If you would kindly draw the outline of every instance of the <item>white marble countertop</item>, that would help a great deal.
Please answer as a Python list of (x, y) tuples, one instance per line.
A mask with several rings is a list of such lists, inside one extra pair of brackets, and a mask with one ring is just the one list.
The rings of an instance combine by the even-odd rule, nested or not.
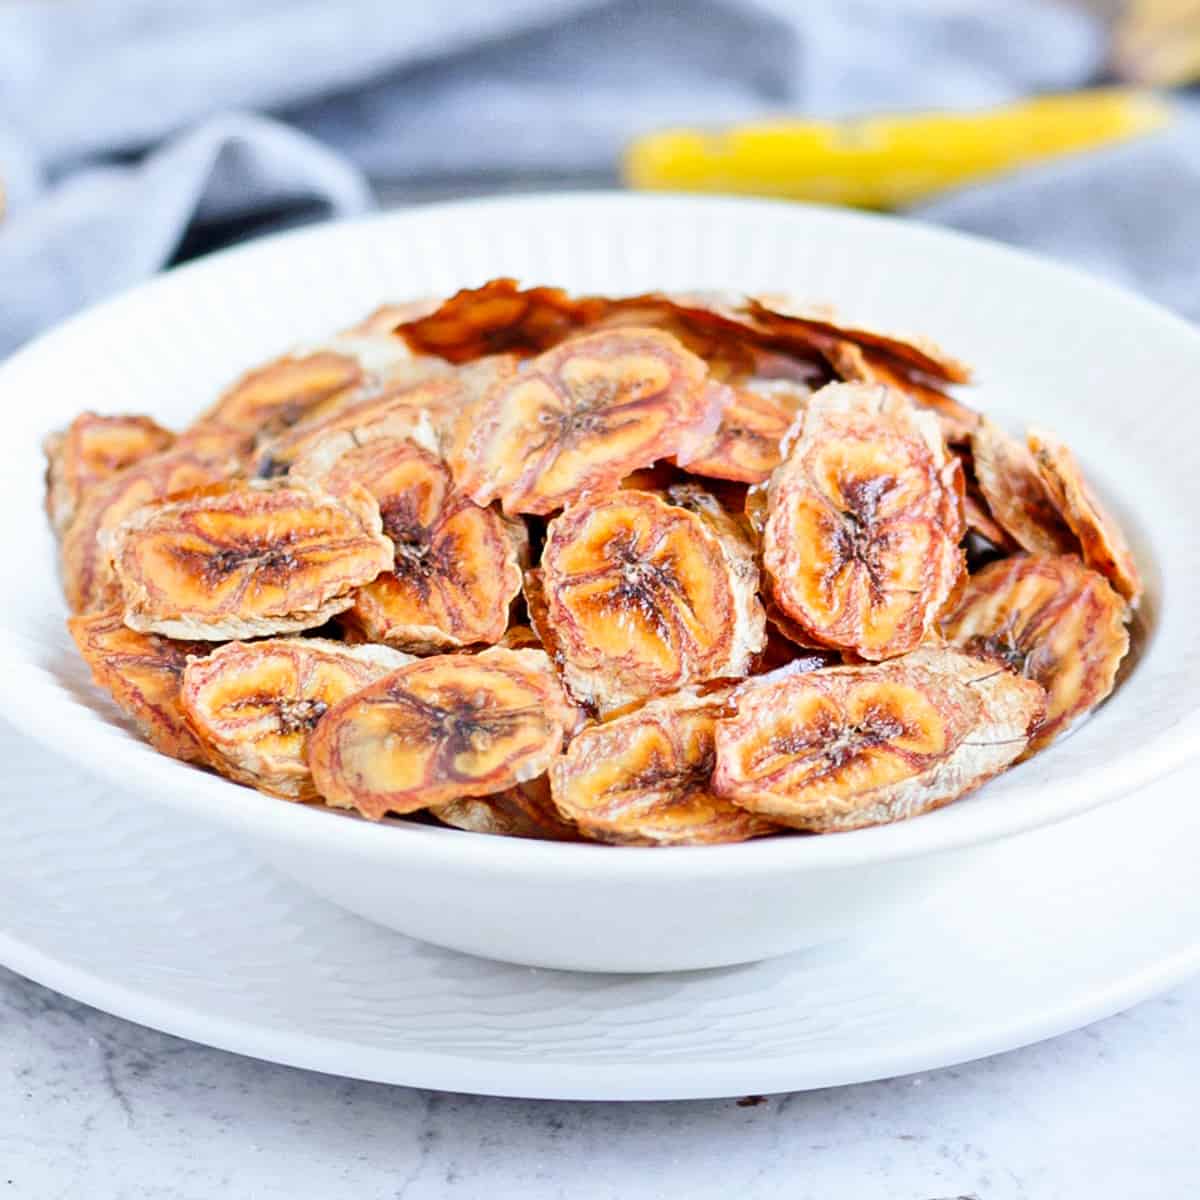
[(1200, 1165), (1195, 1119), (1200, 1103), (1200, 979), (1078, 1033), (964, 1066), (885, 1082), (744, 1101), (613, 1104), (518, 1101), (461, 1096), (350, 1081), (277, 1066), (180, 1041), (98, 1012), (0, 970), (0, 1200), (86, 1197), (90, 1200), (202, 1200), (219, 1195), (260, 1200), (426, 1200), (446, 1196), (638, 1200), (643, 1197), (789, 1196), (789, 1200), (1116, 1200), (1194, 1196)]

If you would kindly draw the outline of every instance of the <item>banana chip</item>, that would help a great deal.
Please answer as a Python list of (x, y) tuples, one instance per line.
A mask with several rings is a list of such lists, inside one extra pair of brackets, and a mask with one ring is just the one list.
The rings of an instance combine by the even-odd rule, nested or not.
[(1136, 607), (1142, 595), (1143, 583), (1131, 550), (1119, 526), (1094, 495), (1072, 451), (1052, 434), (1039, 430), (1029, 430), (1028, 441), (1038, 473), (1051, 499), (1078, 540), (1084, 561), (1107, 578), (1132, 607)]
[(507, 628), (512, 603), (521, 589), (522, 571), (528, 551), (528, 537), (523, 523), (477, 505), (455, 489), (442, 459), (414, 442), (367, 429), (359, 434), (367, 439), (345, 446), (341, 435), (334, 434), (330, 456), (318, 446), (309, 460), (296, 465), (292, 476), (306, 477), (334, 495), (346, 495), (361, 484), (374, 496), (380, 508), (384, 532), (396, 549), (391, 567), (361, 588), (343, 619), (356, 626), (364, 638), (420, 653), (500, 641)]
[(1034, 554), (1056, 555), (1076, 552), (1079, 543), (1066, 525), (1039, 474), (1031, 452), (1020, 442), (985, 417), (972, 435), (971, 444), (974, 473), (981, 493), (996, 521), (1020, 548)]
[[(81, 498), (60, 544), (60, 572), (67, 604), (73, 613), (104, 610), (120, 600), (120, 588), (102, 541), (135, 510), (152, 501), (221, 481), (238, 468), (236, 456), (213, 452), (210, 446), (193, 441), (138, 461), (92, 487)], [(218, 451), (225, 444), (218, 441)]]
[(562, 289), (547, 287), (523, 289), (512, 278), (498, 278), (472, 289), (463, 289), (439, 305), (433, 312), (397, 324), (395, 332), (415, 353), (435, 355), (455, 363), (463, 363), (496, 353), (536, 354), (558, 343), (607, 310), (609, 301), (570, 298)]
[(748, 810), (788, 826), (818, 832), (853, 829), (907, 818), (943, 805), (980, 786), (1019, 757), (1045, 708), (1042, 687), (985, 661), (949, 649), (927, 647), (885, 663), (796, 674), (774, 683), (751, 683), (738, 692), (736, 716), (717, 722), (714, 785), (718, 793)]
[(830, 364), (843, 381), (892, 387), (908, 396), (918, 407), (932, 411), (937, 417), (943, 436), (947, 442), (956, 445), (967, 445), (980, 419), (979, 414), (894, 361), (879, 352), (866, 349), (849, 341), (837, 339), (830, 342), (825, 352)]
[(712, 433), (720, 414), (706, 385), (705, 365), (669, 335), (654, 330), (633, 328), (598, 332), (572, 338), (525, 364), (515, 377), (492, 388), (462, 412), (449, 436), (447, 458), (458, 486), (481, 506), (499, 498), (506, 512), (546, 515), (587, 493), (615, 488), (624, 476), (665, 456), (681, 454)]
[(964, 559), (957, 545), (963, 530), (956, 461), (948, 457), (935, 421), (893, 390), (852, 385), (830, 385), (809, 400), (797, 438), (783, 464), (773, 474), (767, 493), (767, 517), (763, 533), (763, 563), (774, 602), (808, 640), (876, 661), (904, 653), (919, 645), (950, 597), (963, 571)]
[(203, 761), (203, 750), (189, 727), (180, 704), (181, 680), (190, 655), (206, 655), (212, 648), (210, 644), (176, 641), (154, 634), (140, 633), (125, 627), (119, 607), (67, 619), (68, 628), (95, 681), (134, 722), (147, 741), (160, 753), (185, 761)]
[(432, 809), (433, 815), (443, 823), (458, 829), (476, 833), (556, 841), (579, 841), (580, 835), (574, 824), (563, 817), (556, 808), (551, 798), (548, 778), (544, 775), (491, 796), (465, 797)]
[(565, 734), (574, 728), (579, 715), (566, 699), (544, 652), (493, 648), (475, 655), (455, 654), (432, 657), (401, 668), (331, 709), (320, 721), (309, 745), (309, 763), (318, 792), (330, 805), (354, 809), (370, 819), (440, 806), (463, 797), (493, 795), (542, 775), (561, 750)]
[(672, 692), (690, 683), (745, 676), (765, 641), (765, 619), (756, 594), (757, 574), (752, 546), (729, 517), (700, 514), (647, 493), (625, 490), (574, 504), (549, 524), (540, 575), (526, 593), (533, 625), (552, 648), (571, 694), (604, 713), (636, 700)]
[(725, 714), (729, 688), (709, 695), (686, 691), (648, 702), (634, 712), (588, 728), (577, 734), (550, 772), (552, 795), (559, 810), (574, 821), (588, 839), (618, 844), (657, 845), (698, 845), (736, 842), (776, 831), (772, 824), (740, 808), (713, 792), (712, 777), (715, 762), (714, 731), (719, 717)]
[(361, 487), (338, 499), (304, 482), (239, 481), (217, 485), (142, 506), (107, 536), (107, 545), (124, 600), (124, 620), (131, 628), (196, 639), (221, 640), (313, 629), (354, 603), (354, 591), (393, 565), (393, 545), (383, 533), (378, 503)]
[(969, 654), (1000, 663), (1041, 685), (1047, 693), (1047, 709), (1029, 751), (1044, 748), (1105, 699), (1113, 689), (1118, 668), (1129, 647), (1125, 603), (1104, 578), (1072, 556), (1019, 556), (992, 563), (971, 577), (957, 607), (941, 622), (945, 637)]
[(60, 538), (71, 522), (83, 496), (95, 486), (136, 462), (171, 447), (174, 435), (148, 417), (132, 415), (103, 416), (92, 412), (83, 412), (63, 430), (50, 435), (43, 441), (47, 461), (46, 482), (46, 510), (54, 530)]
[(412, 661), (409, 656), (381, 646), (351, 646), (319, 638), (277, 638), (251, 643), (231, 642), (186, 665), (179, 702), (207, 761), (219, 773), (267, 793), (290, 800), (313, 800), (316, 795), (305, 757), (310, 733), (327, 710), (381, 677)]
[(785, 342), (794, 339), (803, 345), (830, 338), (849, 342), (869, 351), (874, 351), (900, 365), (934, 379), (949, 383), (968, 383), (972, 376), (971, 368), (950, 355), (929, 339), (920, 336), (872, 330), (836, 319), (828, 310), (794, 305), (773, 296), (749, 299), (746, 310), (760, 328)]
[(447, 370), (445, 364), (435, 359), (417, 360), (404, 341), (388, 333), (346, 332), (312, 348), (299, 349), (246, 373), (225, 391), (214, 405), (201, 416), (194, 427), (235, 430), (249, 436), (271, 437), (306, 418), (320, 406), (362, 398), (403, 387)]

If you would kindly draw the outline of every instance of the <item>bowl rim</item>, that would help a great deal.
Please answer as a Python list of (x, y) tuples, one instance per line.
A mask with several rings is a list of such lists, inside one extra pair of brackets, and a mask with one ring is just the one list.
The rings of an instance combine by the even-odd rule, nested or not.
[[(60, 728), (64, 705), (22, 655), (20, 631), (0, 625), (0, 713), (30, 737), (97, 774), (127, 786), (132, 772), (165, 803), (240, 831), (256, 840), (325, 845), (368, 858), (401, 860), (408, 850), (487, 874), (555, 877), (563, 870), (618, 879), (670, 876), (681, 879), (842, 868), (907, 859), (990, 842), (1067, 820), (1128, 793), (1176, 769), (1200, 752), (1200, 703), (1165, 726), (1156, 736), (1057, 785), (1051, 804), (1031, 792), (1014, 797), (1012, 805), (949, 806), (934, 813), (888, 825), (830, 835), (773, 837), (726, 845), (659, 848), (464, 836), (461, 831), (400, 820), (372, 823), (347, 814), (282, 801), (169, 758), (130, 737), (131, 755), (114, 755), (110, 723), (75, 722), (65, 742)], [(275, 254), (280, 245), (315, 244), (348, 231), (419, 223), (424, 220), (550, 205), (554, 210), (604, 205), (669, 212), (684, 207), (717, 219), (729, 213), (777, 219), (782, 212), (853, 228), (888, 229), (896, 236), (956, 244), (971, 255), (996, 256), (1072, 289), (1084, 288), (1186, 342), (1200, 362), (1200, 332), (1169, 310), (1086, 272), (992, 240), (902, 217), (760, 198), (591, 190), (567, 193), (537, 192), (472, 198), (387, 211), (270, 234), (175, 267), (80, 312), (47, 331), (0, 364), (0, 397), (11, 374), (45, 355), (58, 339), (101, 317), (110, 318), (166, 288)], [(953, 811), (954, 820), (935, 819)]]

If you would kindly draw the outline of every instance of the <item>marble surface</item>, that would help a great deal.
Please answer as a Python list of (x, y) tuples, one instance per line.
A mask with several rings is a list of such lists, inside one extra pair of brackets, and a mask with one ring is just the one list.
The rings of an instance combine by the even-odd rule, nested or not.
[(643, 1197), (789, 1196), (789, 1200), (1062, 1200), (1192, 1195), (1200, 1167), (1194, 1117), (1200, 1106), (1200, 979), (1085, 1030), (972, 1064), (880, 1083), (739, 1101), (615, 1104), (511, 1101), (388, 1087), (302, 1072), (198, 1046), (109, 1017), (0, 969), (0, 1199), (198, 1200), (219, 1195), (260, 1200), (426, 1200), (446, 1196), (639, 1200)]

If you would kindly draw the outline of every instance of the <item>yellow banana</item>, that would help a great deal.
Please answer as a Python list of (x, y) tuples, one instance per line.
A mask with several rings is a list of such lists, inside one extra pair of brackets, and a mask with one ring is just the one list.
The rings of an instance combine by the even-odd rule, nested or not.
[(627, 147), (622, 168), (627, 182), (637, 188), (748, 193), (871, 208), (892, 208), (920, 202), (944, 191), (1064, 154), (1090, 149), (1156, 130), (1169, 120), (1170, 108), (1152, 93), (1119, 89), (1098, 89), (1040, 97), (988, 111), (915, 113), (838, 121), (775, 120), (708, 132), (696, 129), (669, 129), (643, 136)]

